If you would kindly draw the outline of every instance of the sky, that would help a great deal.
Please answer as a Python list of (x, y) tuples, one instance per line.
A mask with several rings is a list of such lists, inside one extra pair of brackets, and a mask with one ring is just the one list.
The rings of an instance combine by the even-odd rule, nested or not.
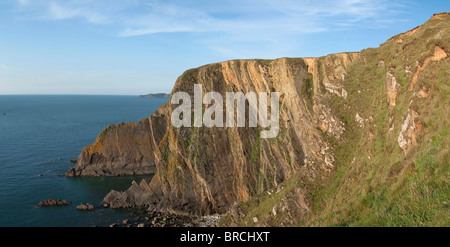
[(272, 59), (283, 57), (317, 57), (339, 52), (358, 51), (370, 47), (377, 47), (392, 36), (409, 30), (427, 21), (434, 13), (450, 11), (450, 1), (392, 0), (224, 0), (218, 1), (206, 0), (0, 0), (0, 95), (9, 94), (83, 94), (106, 95), (137, 95), (149, 93), (170, 92), (177, 78), (186, 70), (207, 64), (234, 59), (249, 59), (253, 58)]

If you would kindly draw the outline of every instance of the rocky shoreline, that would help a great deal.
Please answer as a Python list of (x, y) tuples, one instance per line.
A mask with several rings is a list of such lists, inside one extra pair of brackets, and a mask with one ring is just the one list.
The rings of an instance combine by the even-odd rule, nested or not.
[(200, 217), (192, 216), (179, 215), (167, 213), (155, 212), (142, 211), (135, 213), (135, 219), (132, 220), (126, 219), (119, 223), (115, 223), (110, 225), (110, 227), (214, 227), (223, 215), (218, 215), (204, 216)]
[[(115, 208), (132, 208), (133, 211), (130, 216), (130, 219), (125, 219), (120, 222), (117, 222), (109, 225), (109, 227), (214, 227), (216, 224), (224, 215), (214, 215), (204, 216), (184, 215), (171, 213), (152, 211), (141, 205), (123, 205), (116, 207), (111, 207), (110, 203), (105, 203), (105, 198), (101, 205), (94, 206), (92, 203), (80, 203), (75, 209), (79, 211), (93, 211), (99, 209), (107, 209), (112, 210)], [(36, 204), (39, 207), (66, 206), (73, 204), (69, 201), (56, 198), (51, 198), (46, 200), (43, 200)], [(147, 185), (147, 181), (143, 179), (140, 184), (141, 185)], [(141, 189), (139, 185), (134, 181), (132, 184)], [(97, 227), (95, 224), (93, 227)]]
[(44, 200), (40, 201), (37, 205), (39, 207), (44, 207), (61, 206), (67, 206), (71, 204), (72, 203), (68, 201), (55, 198), (51, 198), (47, 200)]
[[(125, 219), (120, 222), (113, 223), (108, 227), (214, 227), (223, 215), (198, 216), (180, 215), (169, 213), (155, 212), (151, 212), (145, 209), (135, 208), (133, 213), (131, 213), (131, 219)], [(55, 198), (51, 198), (40, 202), (36, 205), (40, 207), (59, 206), (67, 206), (71, 204), (71, 202)], [(76, 207), (76, 210), (83, 211), (92, 211), (101, 208), (108, 209), (102, 206), (96, 207), (89, 203), (82, 203)], [(97, 227), (95, 224), (93, 227)]]

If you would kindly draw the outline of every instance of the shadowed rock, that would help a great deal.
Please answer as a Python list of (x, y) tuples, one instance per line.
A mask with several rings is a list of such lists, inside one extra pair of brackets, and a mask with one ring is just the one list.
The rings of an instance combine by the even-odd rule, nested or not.
[(37, 204), (39, 207), (56, 206), (66, 206), (71, 204), (72, 203), (68, 201), (55, 198), (51, 198), (47, 200), (43, 200)]
[[(179, 77), (171, 93), (186, 92), (193, 98), (193, 84), (201, 84), (204, 92), (216, 91), (225, 95), (225, 92), (280, 92), (280, 131), (278, 137), (271, 139), (260, 139), (260, 128), (183, 128), (175, 128), (171, 125), (169, 117), (177, 105), (164, 104), (148, 119), (149, 143), (147, 153), (153, 153), (157, 172), (150, 182), (144, 181), (139, 184), (135, 183), (125, 192), (112, 191), (104, 198), (104, 204), (110, 208), (127, 207), (147, 207), (152, 210), (170, 213), (202, 215), (224, 214), (235, 201), (246, 201), (252, 196), (274, 187), (289, 178), (305, 164), (305, 160), (320, 164), (333, 159), (327, 150), (328, 145), (322, 137), (323, 133), (319, 126), (326, 125), (325, 133), (339, 140), (344, 129), (343, 125), (326, 105), (321, 104), (322, 92), (326, 93), (325, 86), (343, 91), (339, 83), (345, 73), (345, 69), (358, 57), (358, 53), (342, 53), (320, 58), (285, 58), (273, 60), (236, 60), (212, 64), (189, 70)], [(127, 137), (132, 136), (130, 127), (126, 125), (114, 126), (117, 131), (128, 132)], [(326, 85), (312, 74), (326, 73)], [(85, 149), (82, 154), (93, 154)], [(325, 72), (320, 71), (325, 66)]]
[(82, 203), (76, 207), (76, 209), (81, 211), (94, 210), (95, 208), (92, 204), (88, 203), (86, 204)]

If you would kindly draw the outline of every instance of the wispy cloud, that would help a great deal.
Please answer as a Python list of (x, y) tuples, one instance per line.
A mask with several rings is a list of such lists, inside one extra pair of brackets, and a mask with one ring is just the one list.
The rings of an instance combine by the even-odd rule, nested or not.
[[(239, 0), (210, 1), (206, 0), (191, 1), (125, 0), (120, 1), (94, 0), (16, 0), (20, 7), (33, 10), (35, 14), (43, 19), (56, 21), (74, 19), (97, 25), (110, 25), (110, 30), (115, 30), (115, 35), (122, 38), (165, 33), (215, 33), (218, 38), (214, 39), (207, 35), (201, 40), (213, 50), (225, 52), (235, 44), (261, 41), (274, 44), (282, 42), (287, 43), (303, 34), (316, 33), (339, 30), (348, 30), (360, 28), (379, 28), (386, 27), (396, 21), (395, 14), (405, 9), (409, 0), (325, 0), (321, 1), (309, 0)], [(227, 43), (227, 48), (223, 47)], [(240, 49), (231, 49), (235, 51)]]
[(108, 22), (108, 18), (97, 12), (90, 10), (87, 8), (81, 8), (77, 7), (65, 6), (61, 4), (56, 2), (52, 2), (48, 8), (47, 15), (43, 17), (56, 20), (61, 20), (73, 18), (84, 18), (87, 22), (91, 23), (100, 24)]
[(254, 1), (250, 0), (244, 1), (196, 1), (187, 3), (182, 1), (156, 1), (134, 0), (113, 1), (99, 0), (95, 1), (89, 0), (70, 0), (66, 1), (58, 0), (16, 0), (19, 5), (34, 8), (43, 17), (54, 20), (61, 20), (75, 18), (81, 18), (90, 23), (99, 24), (116, 24), (121, 30), (119, 36), (133, 36), (160, 33), (183, 32), (231, 32), (255, 29), (267, 29), (271, 30), (283, 29), (287, 31), (312, 32), (319, 32), (329, 29), (332, 25), (349, 26), (356, 26), (360, 22), (372, 20), (382, 23), (384, 19), (390, 19), (393, 14), (402, 9), (404, 0), (326, 0), (322, 1), (304, 0), (284, 0), (274, 1), (268, 0)]
[(22, 6), (25, 6), (29, 4), (30, 2), (30, 0), (17, 0), (18, 4)]
[(100, 6), (98, 5), (100, 2), (95, 3), (95, 1), (81, 0), (76, 1), (74, 0), (65, 1), (57, 0), (50, 1), (40, 0), (16, 0), (17, 4), (21, 7), (20, 10), (26, 12), (34, 20), (38, 19), (45, 20), (56, 20), (77, 19), (83, 20), (89, 23), (98, 24), (103, 24), (110, 23), (109, 17), (113, 17), (112, 13), (102, 13)]
[(245, 4), (241, 7), (239, 2), (233, 2), (236, 9), (221, 9), (221, 6), (214, 7), (201, 11), (186, 6), (155, 2), (147, 5), (147, 12), (141, 16), (131, 18), (126, 22), (127, 28), (118, 35), (123, 37), (170, 32), (223, 32), (233, 34), (259, 31), (263, 30), (267, 32), (279, 32), (283, 30), (285, 32), (308, 33), (326, 31), (334, 21), (333, 18), (338, 18), (340, 22), (344, 22), (349, 25), (358, 21), (373, 17), (384, 9), (375, 4), (374, 1), (361, 1), (351, 0), (322, 2), (306, 0), (302, 1), (275, 1), (261, 1), (257, 3), (260, 7), (254, 8)]

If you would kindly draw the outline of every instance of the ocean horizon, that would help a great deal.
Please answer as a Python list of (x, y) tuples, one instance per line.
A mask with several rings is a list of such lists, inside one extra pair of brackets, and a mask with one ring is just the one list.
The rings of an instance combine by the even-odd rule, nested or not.
[[(135, 211), (125, 209), (113, 210), (100, 207), (103, 197), (111, 190), (124, 190), (128, 188), (133, 180), (139, 181), (151, 176), (99, 178), (92, 177), (74, 178), (60, 176), (75, 165), (70, 159), (77, 158), (84, 147), (93, 143), (100, 132), (109, 125), (124, 122), (135, 122), (148, 117), (161, 105), (166, 102), (168, 98), (139, 98), (134, 95), (0, 95), (0, 227), (61, 227), (106, 226), (133, 217)], [(42, 208), (37, 206), (40, 201), (48, 199), (53, 197), (69, 201), (72, 205), (61, 207)], [(98, 208), (93, 211), (76, 211), (76, 206), (82, 203), (90, 203)]]

